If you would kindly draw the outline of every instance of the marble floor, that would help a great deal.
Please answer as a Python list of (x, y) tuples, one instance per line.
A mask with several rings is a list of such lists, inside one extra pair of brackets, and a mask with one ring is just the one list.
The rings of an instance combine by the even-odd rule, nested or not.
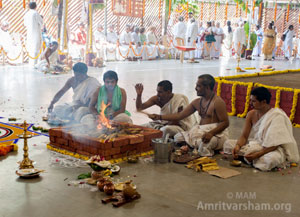
[[(36, 167), (47, 170), (40, 178), (29, 180), (20, 179), (16, 176), (17, 162), (22, 159), (23, 141), (18, 141), (19, 151), (0, 158), (0, 217), (21, 217), (85, 216), (175, 216), (300, 216), (299, 192), (300, 171), (298, 167), (289, 169), (279, 172), (260, 172), (251, 168), (236, 168), (243, 174), (229, 179), (222, 179), (203, 173), (197, 173), (177, 164), (156, 164), (146, 161), (141, 161), (137, 164), (122, 163), (121, 178), (134, 180), (142, 197), (140, 200), (116, 209), (109, 205), (100, 204), (104, 194), (99, 192), (95, 192), (93, 188), (74, 186), (73, 180), (81, 173), (91, 170), (82, 164), (65, 166), (56, 161), (60, 157), (45, 148), (49, 139), (45, 136), (39, 136), (29, 140), (30, 158), (36, 161)], [(177, 60), (163, 60), (140, 62), (108, 62), (104, 68), (89, 68), (88, 74), (96, 78), (102, 83), (102, 74), (108, 70), (115, 70), (119, 76), (119, 85), (127, 90), (127, 108), (132, 114), (133, 123), (140, 124), (150, 121), (144, 115), (135, 112), (135, 99), (136, 95), (134, 87), (136, 83), (144, 83), (144, 100), (156, 94), (156, 86), (159, 81), (166, 79), (173, 83), (173, 92), (185, 94), (191, 100), (196, 98), (195, 84), (199, 75), (209, 73), (215, 76), (235, 75), (236, 60), (219, 59), (221, 60), (203, 61), (195, 64), (181, 63)], [(49, 127), (41, 119), (47, 112), (47, 107), (55, 94), (73, 74), (52, 75), (42, 74), (27, 66), (0, 66), (0, 118), (0, 122), (7, 122), (7, 118), (12, 117), (19, 118), (18, 122), (26, 121), (40, 126)], [(257, 70), (251, 70), (246, 73), (256, 72), (262, 65), (272, 65), (276, 70), (295, 69), (300, 68), (300, 60), (288, 61), (280, 60), (268, 62), (261, 60), (241, 61), (241, 67), (256, 67)], [(230, 134), (232, 138), (237, 137), (241, 131), (244, 120), (234, 117), (230, 117)], [(73, 98), (70, 90), (58, 103), (69, 102)], [(230, 167), (229, 162), (217, 155), (218, 163), (223, 166)], [(299, 145), (300, 137), (300, 129), (294, 129), (294, 134)], [(213, 210), (204, 209), (205, 204), (216, 203)], [(272, 210), (263, 210), (262, 203), (267, 203), (271, 205)], [(150, 108), (148, 112), (158, 112), (159, 108)], [(238, 204), (251, 204), (246, 207)]]

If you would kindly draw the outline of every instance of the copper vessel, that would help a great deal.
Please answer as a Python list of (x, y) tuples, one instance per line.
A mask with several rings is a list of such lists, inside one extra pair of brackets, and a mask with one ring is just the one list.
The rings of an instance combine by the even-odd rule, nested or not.
[(128, 200), (132, 199), (137, 192), (136, 191), (132, 186), (131, 184), (132, 180), (125, 182), (125, 184), (123, 188), (123, 193), (126, 200)]
[(106, 194), (108, 195), (112, 195), (115, 189), (114, 186), (115, 185), (111, 182), (106, 182), (106, 184), (105, 184), (103, 189)]

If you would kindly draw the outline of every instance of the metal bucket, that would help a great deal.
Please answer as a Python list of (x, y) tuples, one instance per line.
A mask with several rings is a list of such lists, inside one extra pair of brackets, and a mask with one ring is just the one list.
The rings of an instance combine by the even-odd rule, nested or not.
[(171, 162), (171, 156), (173, 145), (173, 140), (169, 139), (167, 143), (165, 143), (163, 142), (163, 138), (160, 138), (156, 139), (152, 139), (152, 142), (154, 150), (154, 162), (157, 163), (166, 163)]

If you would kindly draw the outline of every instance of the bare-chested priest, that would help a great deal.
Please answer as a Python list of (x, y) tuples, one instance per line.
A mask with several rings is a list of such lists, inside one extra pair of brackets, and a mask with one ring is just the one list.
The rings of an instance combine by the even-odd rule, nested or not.
[[(81, 123), (81, 118), (90, 112), (88, 106), (90, 102), (91, 98), (96, 90), (100, 87), (100, 84), (96, 78), (87, 75), (88, 68), (85, 63), (80, 62), (73, 65), (74, 76), (67, 80), (65, 84), (56, 94), (50, 104), (48, 111), (50, 115), (49, 123), (53, 121), (51, 120), (56, 118), (63, 119), (73, 119)], [(72, 88), (74, 92), (73, 99), (72, 103), (66, 103), (62, 105), (58, 105), (54, 107), (54, 106), (67, 91)]]
[[(161, 115), (166, 115), (179, 112), (183, 110), (189, 103), (188, 98), (181, 94), (176, 94), (172, 93), (173, 86), (171, 82), (167, 80), (162, 80), (164, 81), (159, 82), (157, 86), (157, 95), (153, 96), (143, 103), (142, 100), (143, 86), (144, 85), (140, 83), (135, 85), (136, 93), (137, 91), (136, 108), (138, 110), (142, 110), (146, 109), (155, 105), (159, 106), (161, 109)], [(189, 130), (195, 125), (196, 121), (195, 117), (192, 115), (180, 121), (165, 121), (159, 120), (150, 122), (144, 125), (144, 126), (156, 129), (160, 129), (163, 133), (163, 137), (167, 134), (172, 137), (176, 134), (180, 132)]]
[(193, 101), (181, 112), (176, 114), (166, 115), (161, 115), (153, 114), (148, 116), (154, 120), (161, 120), (178, 121), (183, 119), (191, 115), (196, 111), (197, 111), (201, 119), (200, 124), (195, 126), (189, 131), (181, 132), (175, 135), (175, 142), (181, 142), (185, 141), (191, 148), (197, 148), (200, 155), (203, 156), (210, 156), (214, 155), (214, 151), (222, 149), (224, 141), (228, 138), (228, 130), (229, 122), (225, 102), (218, 96), (214, 93), (213, 89), (215, 85), (215, 80), (210, 74), (205, 74), (198, 77), (198, 80), (196, 84), (196, 88), (197, 95), (201, 97)]

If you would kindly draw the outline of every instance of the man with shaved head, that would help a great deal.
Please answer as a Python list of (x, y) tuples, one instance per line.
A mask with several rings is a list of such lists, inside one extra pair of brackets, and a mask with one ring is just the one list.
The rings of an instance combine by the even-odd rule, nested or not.
[[(68, 79), (64, 86), (57, 92), (50, 104), (48, 108), (49, 113), (51, 118), (55, 119), (57, 118), (65, 120), (75, 120), (81, 122), (82, 117), (90, 112), (88, 106), (90, 102), (91, 98), (94, 93), (100, 86), (100, 84), (96, 78), (87, 75), (88, 68), (86, 64), (81, 62), (78, 62), (73, 66), (74, 76)], [(73, 99), (71, 103), (65, 103), (61, 105), (54, 106), (60, 99), (69, 89), (73, 90), (74, 94), (72, 98)], [(53, 120), (49, 119), (50, 123)]]

